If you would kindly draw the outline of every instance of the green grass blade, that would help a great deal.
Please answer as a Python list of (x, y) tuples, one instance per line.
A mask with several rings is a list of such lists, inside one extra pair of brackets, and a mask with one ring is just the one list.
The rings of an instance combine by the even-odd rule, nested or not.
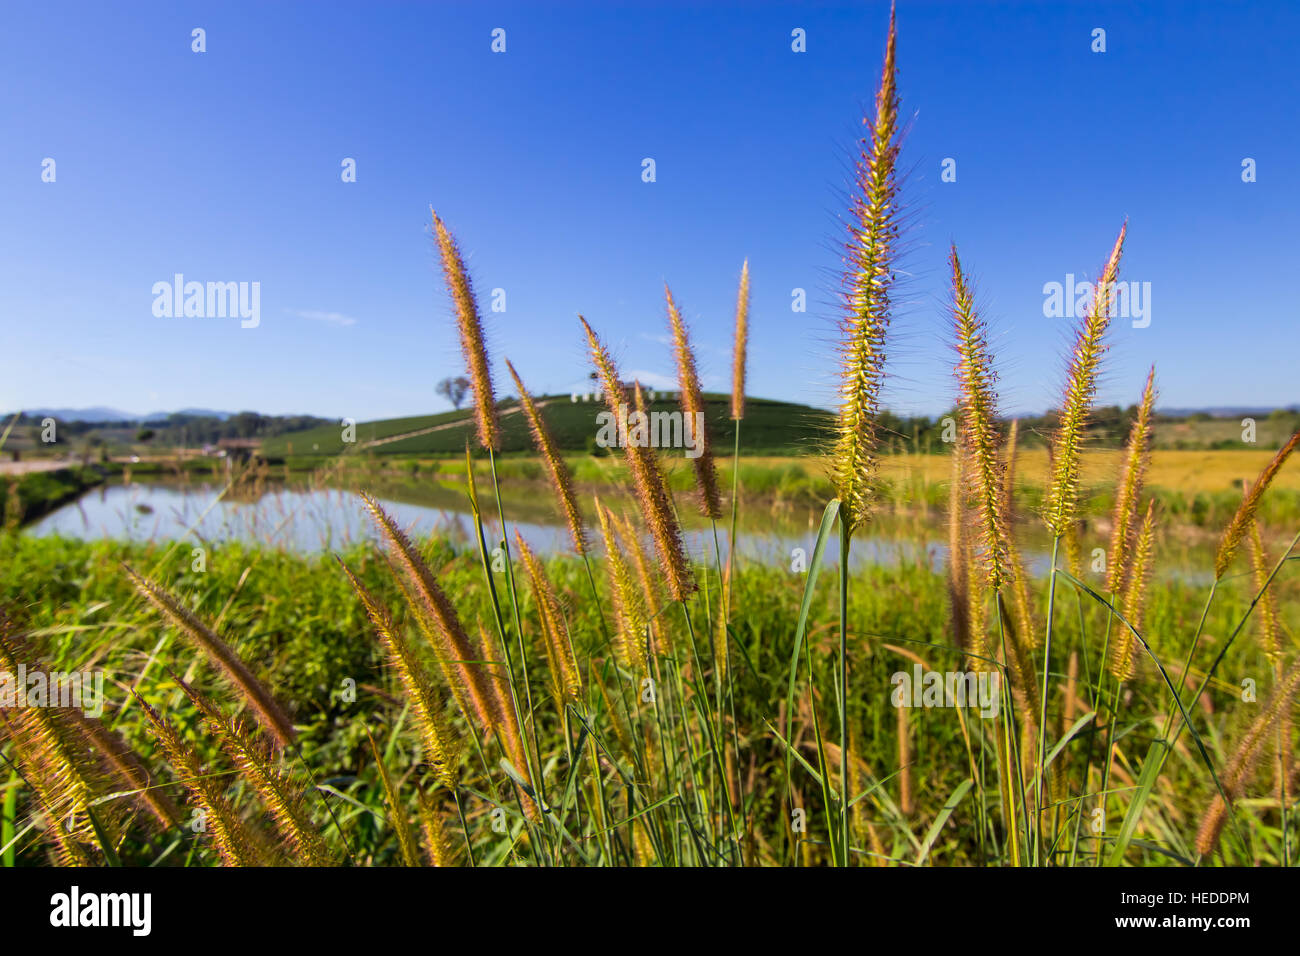
[(954, 790), (931, 825), (924, 838), (919, 852), (915, 862), (917, 866), (923, 865), (930, 852), (934, 842), (956, 807), (973, 786), (974, 782), (972, 778), (967, 778), (960, 784)]

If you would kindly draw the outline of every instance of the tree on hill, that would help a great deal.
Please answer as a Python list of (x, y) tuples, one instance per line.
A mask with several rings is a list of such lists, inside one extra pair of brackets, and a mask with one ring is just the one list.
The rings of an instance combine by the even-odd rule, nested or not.
[(462, 376), (451, 378), (446, 378), (437, 383), (435, 393), (446, 398), (452, 403), (454, 408), (458, 410), (466, 395), (470, 386), (469, 380)]

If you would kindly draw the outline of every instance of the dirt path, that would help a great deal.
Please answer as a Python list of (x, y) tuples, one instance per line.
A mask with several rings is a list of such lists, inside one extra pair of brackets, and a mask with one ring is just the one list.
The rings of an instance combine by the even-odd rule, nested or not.
[[(360, 444), (360, 448), (372, 448), (427, 434), (458, 427), (462, 427), (473, 424), (473, 419), (470, 415), (466, 419), (454, 421), (368, 441)], [(500, 417), (519, 413), (522, 407), (518, 405), (497, 412)], [(538, 409), (544, 408), (554, 400), (544, 400), (536, 403)]]
[(51, 471), (74, 466), (77, 462), (69, 461), (42, 459), (20, 461), (0, 461), (0, 474), (9, 475), (19, 475), (36, 472)]

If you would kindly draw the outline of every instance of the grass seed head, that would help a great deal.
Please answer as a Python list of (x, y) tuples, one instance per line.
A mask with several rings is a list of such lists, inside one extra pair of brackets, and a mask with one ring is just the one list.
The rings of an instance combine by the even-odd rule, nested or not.
[(1275, 476), (1300, 442), (1300, 431), (1296, 431), (1263, 469), (1248, 491), (1241, 504), (1226, 528), (1216, 555), (1214, 571), (1216, 579), (1221, 579), (1237, 553), (1241, 540), (1254, 516), (1260, 500)]
[(586, 526), (575, 498), (570, 471), (558, 451), (554, 440), (535, 402), (525, 388), (512, 363), (507, 359), (506, 364), (519, 392), (520, 401), (536, 447), (541, 457), (568, 528), (576, 553), (581, 556), (586, 555), (588, 546)]
[(898, 105), (895, 62), (896, 33), (893, 10), (873, 120), (863, 122), (869, 126), (856, 166), (856, 181), (843, 286), (846, 314), (842, 324), (840, 401), (832, 457), (836, 489), (841, 503), (841, 519), (850, 533), (868, 519), (877, 472), (876, 449), (880, 391), (884, 381), (885, 343), (890, 320), (895, 251), (899, 231), (898, 192), (895, 170), (899, 148)]
[(736, 420), (744, 419), (745, 396), (750, 286), (748, 263), (747, 258), (743, 264), (737, 299), (735, 322), (735, 335), (733, 351), (733, 385), (731, 409), (731, 417)]
[(1082, 449), (1086, 426), (1096, 392), (1099, 365), (1106, 348), (1104, 337), (1110, 323), (1110, 309), (1127, 229), (1126, 222), (1121, 229), (1103, 270), (1088, 313), (1080, 322), (1069, 361), (1059, 423), (1052, 441), (1052, 462), (1045, 499), (1045, 524), (1055, 536), (1066, 536), (1077, 514)]
[(1154, 381), (1154, 366), (1151, 366), (1137, 416), (1132, 426), (1125, 451), (1123, 469), (1117, 491), (1112, 522), (1112, 532), (1106, 588), (1113, 595), (1122, 593), (1132, 568), (1132, 550), (1138, 534), (1138, 519), (1139, 503), (1150, 458), (1152, 412), (1155, 394)]
[[(685, 555), (679, 522), (657, 461), (651, 449), (629, 442), (625, 447), (625, 457), (632, 475), (637, 501), (648, 525), (658, 558), (674, 600), (685, 601), (696, 589), (693, 574)], [(578, 316), (587, 336), (593, 362), (600, 379), (608, 408), (616, 420), (620, 417), (624, 394), (624, 389), (616, 368), (607, 350), (585, 319)]]
[(695, 436), (701, 453), (691, 461), (695, 474), (701, 514), (715, 520), (721, 517), (722, 512), (714, 460), (706, 422), (705, 408), (694, 355), (682, 315), (666, 285), (665, 292), (670, 328), (672, 333), (680, 394), (681, 410), (688, 427), (694, 427), (694, 423), (700, 423), (700, 434)]
[(500, 446), (500, 429), (481, 319), (466, 266), (456, 241), (437, 214), (431, 210), (435, 232), (445, 279), (455, 307), (462, 349), (470, 376), (474, 399), (476, 422), (479, 443), (485, 449), (499, 450)]

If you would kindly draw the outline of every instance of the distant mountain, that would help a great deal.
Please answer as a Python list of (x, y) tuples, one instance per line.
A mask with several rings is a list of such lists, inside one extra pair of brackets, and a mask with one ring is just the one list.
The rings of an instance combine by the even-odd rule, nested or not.
[[(1168, 408), (1162, 407), (1155, 409), (1157, 415), (1178, 418), (1184, 418), (1199, 414), (1205, 414), (1215, 418), (1233, 418), (1241, 416), (1260, 417), (1266, 417), (1277, 409), (1271, 406), (1217, 406), (1215, 407), (1187, 408)], [(1286, 411), (1300, 411), (1300, 405), (1285, 406)]]
[(144, 419), (150, 421), (165, 419), (172, 414), (196, 417), (209, 417), (225, 421), (237, 414), (233, 412), (198, 408), (185, 408), (171, 412), (163, 411), (151, 413)]
[[(114, 421), (138, 421), (142, 416), (109, 407), (91, 407), (78, 409), (68, 408), (27, 408), (22, 410), (25, 415), (40, 417), (51, 417), (61, 421), (99, 422)], [(12, 411), (6, 414), (12, 415)]]
[[(51, 417), (63, 422), (126, 422), (159, 421), (167, 419), (172, 413), (196, 417), (208, 417), (226, 421), (236, 413), (197, 408), (184, 408), (175, 412), (159, 411), (143, 415), (110, 407), (96, 406), (87, 408), (33, 408), (21, 409), (25, 415), (39, 417)], [(14, 411), (9, 411), (5, 415), (12, 415)]]

